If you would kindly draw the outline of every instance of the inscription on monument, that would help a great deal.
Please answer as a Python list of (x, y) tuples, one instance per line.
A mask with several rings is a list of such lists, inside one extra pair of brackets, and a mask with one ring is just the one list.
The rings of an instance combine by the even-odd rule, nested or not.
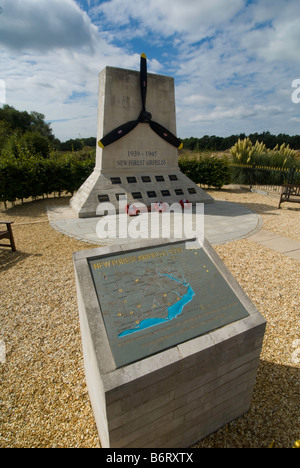
[(160, 156), (160, 152), (156, 150), (128, 150), (126, 154), (123, 159), (116, 159), (116, 167), (128, 167), (141, 166), (145, 167), (154, 166), (167, 166), (167, 160)]
[(125, 167), (144, 166), (146, 167), (151, 166), (167, 166), (167, 161), (165, 160), (132, 160), (128, 159), (130, 160), (117, 160), (116, 163), (116, 167)]
[(203, 248), (187, 249), (184, 241), (172, 245), (145, 249), (134, 252), (90, 259), (89, 265), (112, 352), (117, 367), (133, 362), (210, 331), (250, 315), (247, 311)]

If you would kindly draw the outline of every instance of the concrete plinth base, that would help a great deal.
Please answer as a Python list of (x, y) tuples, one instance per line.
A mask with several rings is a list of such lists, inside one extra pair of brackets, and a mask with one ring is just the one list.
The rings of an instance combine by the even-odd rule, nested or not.
[[(156, 176), (152, 174), (145, 179), (140, 175), (125, 173), (120, 177), (116, 177), (115, 174), (103, 174), (96, 168), (90, 176), (71, 199), (70, 204), (72, 208), (79, 218), (95, 217), (97, 208), (101, 202), (108, 202), (114, 206), (116, 213), (119, 213), (119, 198), (125, 196), (128, 204), (133, 204), (137, 201), (151, 207), (151, 203), (162, 201), (169, 204), (178, 203), (184, 198), (188, 200), (193, 204), (200, 203), (211, 203), (215, 200), (177, 169), (172, 171), (159, 173), (158, 180)], [(120, 183), (115, 183), (117, 179)]]
[[(165, 448), (188, 447), (249, 410), (255, 382), (265, 327), (265, 321), (221, 261), (206, 240), (203, 248), (208, 260), (217, 268), (220, 285), (224, 279), (236, 299), (232, 303), (232, 309), (238, 302), (246, 313), (242, 318), (139, 360), (117, 367), (108, 337), (88, 262), (95, 258), (101, 276), (107, 272), (101, 268), (111, 255), (122, 254), (122, 263), (142, 253), (138, 241), (134, 250), (119, 246), (114, 246), (74, 253), (77, 291), (87, 384), (102, 447), (109, 448), (134, 447)], [(232, 313), (230, 305), (215, 309), (216, 296), (211, 298), (212, 313), (222, 316)], [(174, 242), (149, 242), (150, 247), (175, 246)], [(184, 323), (187, 328), (192, 326), (201, 314), (201, 310), (189, 319)], [(211, 320), (206, 308), (204, 312), (206, 324)], [(154, 330), (153, 340), (157, 342), (159, 337)], [(196, 290), (199, 297), (206, 292)], [(143, 342), (138, 334), (139, 345)]]

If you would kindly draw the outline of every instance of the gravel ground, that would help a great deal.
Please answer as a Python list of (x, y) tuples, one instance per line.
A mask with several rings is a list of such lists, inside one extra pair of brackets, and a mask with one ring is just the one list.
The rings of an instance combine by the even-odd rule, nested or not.
[[(13, 253), (0, 247), (0, 379), (1, 383), (0, 404), (0, 447), (82, 447), (91, 448), (100, 446), (85, 382), (72, 256), (73, 251), (84, 250), (93, 246), (62, 235), (50, 227), (46, 213), (47, 200), (39, 200), (10, 208), (6, 213), (0, 203), (0, 220), (14, 220), (13, 230), (18, 251)], [(299, 262), (261, 246), (248, 239), (244, 239), (214, 247), (218, 253), (267, 321), (267, 326), (251, 409), (247, 414), (199, 442), (195, 447), (292, 447), (296, 439), (300, 439), (299, 396), (300, 341), (299, 328), (300, 292)], [(209, 191), (214, 198), (242, 203), (262, 216), (264, 229), (300, 241), (300, 210), (299, 205), (284, 203), (281, 210), (277, 210), (278, 197), (265, 196), (240, 190), (227, 189), (219, 191)], [(68, 204), (68, 198), (50, 200), (60, 205)]]

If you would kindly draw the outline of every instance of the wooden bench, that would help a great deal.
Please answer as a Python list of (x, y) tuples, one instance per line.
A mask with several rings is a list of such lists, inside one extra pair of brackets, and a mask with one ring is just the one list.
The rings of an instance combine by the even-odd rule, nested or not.
[(1, 230), (1, 225), (6, 225), (6, 231), (0, 230), (0, 239), (6, 238), (11, 242), (8, 244), (0, 244), (0, 246), (5, 247), (11, 247), (12, 251), (16, 251), (16, 247), (15, 244), (12, 230), (11, 225), (13, 222), (0, 221), (0, 228)]
[(280, 208), (281, 203), (286, 202), (300, 203), (300, 185), (296, 184), (286, 184), (282, 186), (282, 190), (279, 203), (278, 208)]

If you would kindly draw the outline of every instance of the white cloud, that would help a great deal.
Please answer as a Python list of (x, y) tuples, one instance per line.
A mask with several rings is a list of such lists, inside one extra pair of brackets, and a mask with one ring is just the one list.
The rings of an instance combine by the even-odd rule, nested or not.
[[(81, 11), (74, 0), (3, 0), (3, 12), (0, 18), (1, 23), (0, 44), (0, 60), (6, 67), (1, 67), (0, 78), (6, 85), (6, 102), (19, 110), (36, 111), (43, 113), (48, 121), (54, 122), (51, 126), (56, 137), (63, 139), (96, 135), (97, 116), (98, 74), (106, 65), (137, 69), (139, 65), (139, 54), (127, 54), (120, 48), (106, 42), (92, 23), (85, 12)], [(153, 66), (159, 68), (159, 62), (153, 59)]]
[(299, 67), (299, 0), (258, 0), (252, 3), (241, 0), (152, 0), (138, 2), (134, 0), (115, 0), (103, 1), (89, 0), (2, 0), (3, 11), (0, 17), (0, 59), (2, 63), (0, 78), (5, 83), (7, 103), (21, 110), (35, 110), (46, 115), (46, 119), (53, 122), (52, 127), (56, 136), (62, 139), (96, 135), (98, 74), (106, 65), (139, 70), (139, 52), (147, 52), (149, 72), (170, 74), (175, 77), (178, 134), (182, 137), (205, 134), (227, 135), (233, 133), (269, 130), (275, 132), (297, 133), (300, 106), (292, 103), (292, 81), (300, 78)]
[[(70, 51), (65, 49), (49, 51), (44, 55), (32, 52), (23, 56), (14, 56), (2, 53), (2, 57), (6, 64), (6, 68), (0, 76), (6, 82), (6, 102), (19, 110), (36, 111), (45, 114), (47, 121), (54, 122), (51, 126), (56, 137), (62, 140), (71, 138), (95, 136), (97, 127), (98, 85), (99, 72), (107, 66), (124, 66), (124, 68), (135, 68), (139, 61), (138, 53), (133, 56), (125, 55), (123, 51), (107, 45), (105, 53), (100, 50), (93, 55)], [(110, 55), (106, 55), (109, 51)]]
[(289, 62), (300, 63), (299, 47), (300, 43), (300, 36), (299, 19), (300, 13), (298, 1), (292, 0), (287, 1), (281, 0), (275, 2), (272, 0), (265, 0), (251, 6), (249, 10), (252, 20), (252, 28), (245, 32), (241, 39), (241, 43), (248, 51), (256, 56), (261, 58), (268, 62), (280, 62), (285, 63)]
[(191, 105), (204, 105), (210, 102), (210, 98), (208, 96), (202, 95), (197, 95), (193, 94), (185, 97), (183, 97), (182, 101), (184, 104)]
[[(183, 43), (179, 44), (177, 59), (179, 66), (176, 91), (178, 113), (177, 118), (177, 127), (181, 136), (201, 135), (206, 134), (226, 135), (234, 133), (269, 130), (275, 133), (300, 133), (300, 129), (295, 124), (297, 120), (290, 120), (298, 110), (295, 105), (291, 107), (291, 82), (299, 76), (299, 30), (293, 25), (299, 22), (300, 12), (294, 7), (300, 4), (296, 1), (273, 1), (265, 0), (268, 8), (263, 8), (265, 1), (259, 1), (242, 10), (234, 21), (225, 22), (220, 29), (216, 28), (216, 33), (195, 46)], [(284, 7), (289, 3), (290, 8), (285, 11)], [(196, 96), (202, 96), (207, 99), (202, 99)]]
[(17, 51), (24, 50), (47, 51), (53, 48), (81, 49), (86, 47), (90, 50), (93, 46), (93, 39), (97, 31), (90, 21), (87, 15), (80, 10), (75, 1), (71, 0), (1, 0), (3, 11), (1, 17), (0, 45)]
[(185, 42), (196, 41), (200, 40), (219, 26), (233, 17), (243, 6), (243, 0), (212, 0), (208, 1), (190, 0), (152, 0), (138, 3), (134, 0), (111, 0), (101, 4), (93, 9), (94, 15), (104, 14), (106, 18), (111, 24), (122, 26), (130, 24), (130, 20), (135, 20), (140, 23), (140, 27), (132, 31), (132, 34), (143, 35), (150, 31), (158, 33), (166, 37), (175, 34), (185, 34), (184, 38)]
[(190, 118), (191, 123), (192, 122), (213, 121), (221, 119), (229, 119), (233, 118), (238, 119), (242, 119), (250, 117), (256, 115), (256, 111), (247, 107), (241, 106), (236, 107), (232, 108), (217, 107), (212, 111), (208, 113), (198, 114)]

